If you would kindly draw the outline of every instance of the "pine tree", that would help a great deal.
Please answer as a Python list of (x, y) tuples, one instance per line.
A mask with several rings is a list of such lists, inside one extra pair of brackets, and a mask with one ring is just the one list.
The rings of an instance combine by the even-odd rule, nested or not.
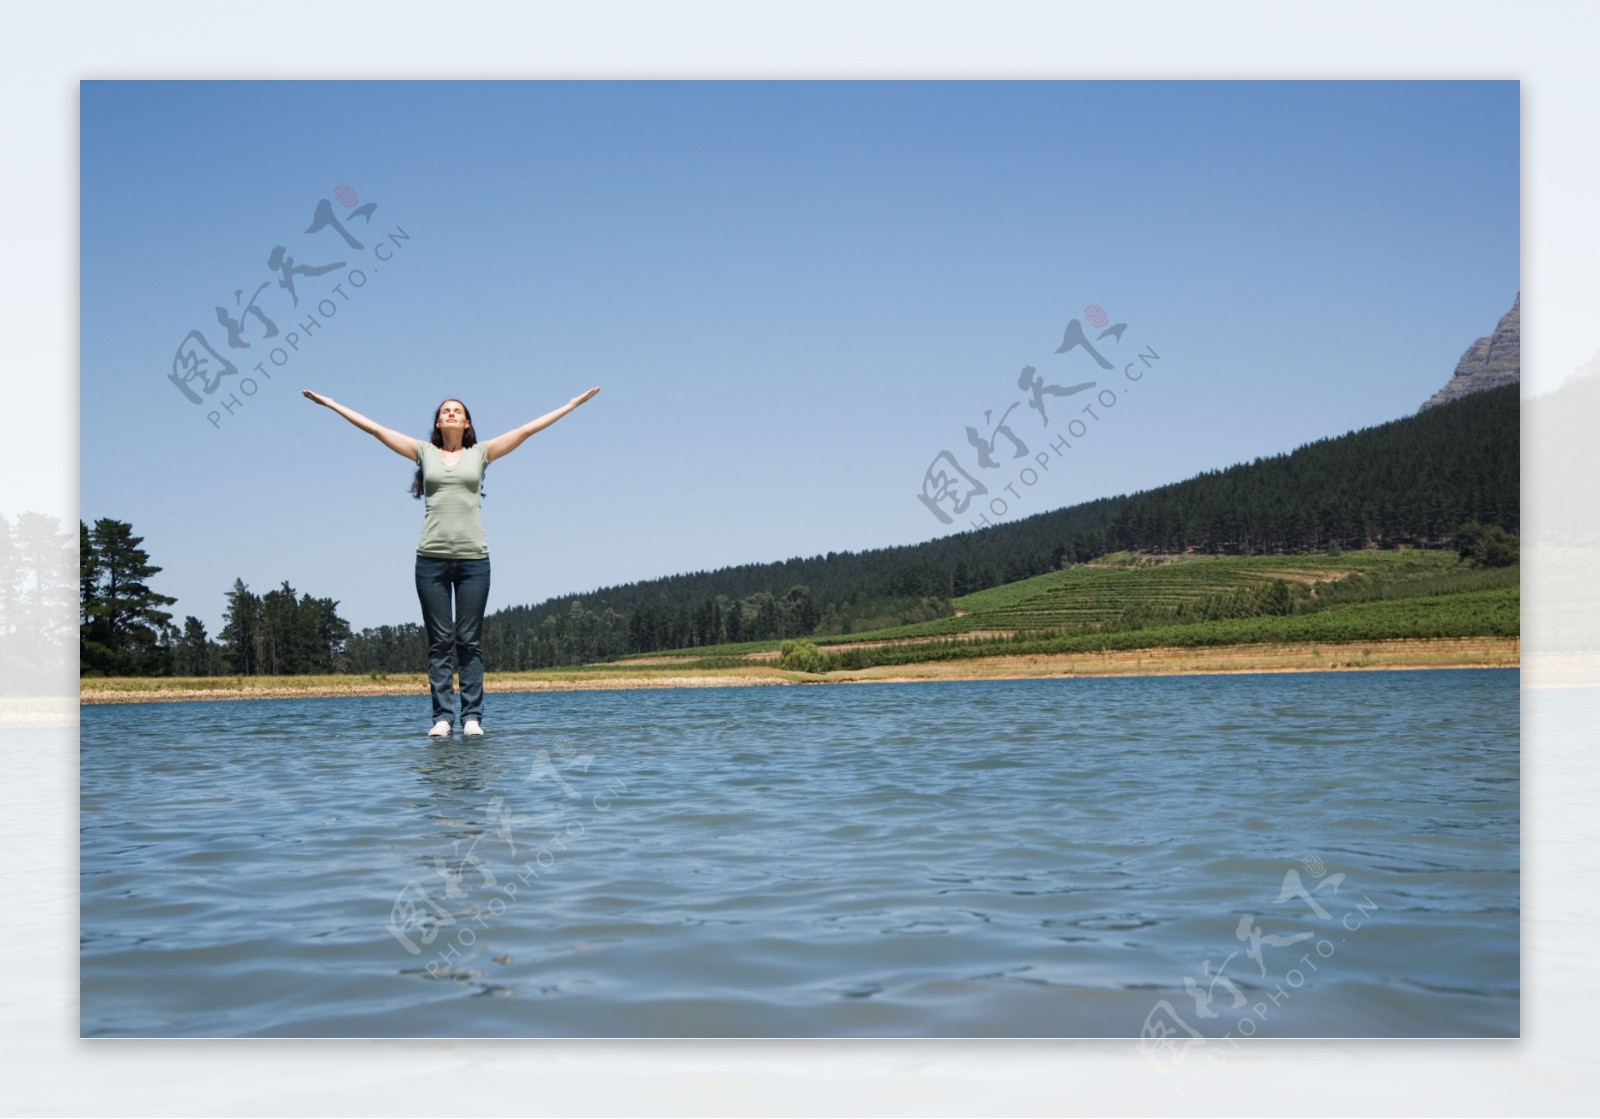
[(202, 676), (212, 674), (210, 661), (211, 644), (208, 639), (204, 624), (194, 616), (186, 616), (182, 635), (176, 646), (174, 669), (175, 675)]
[(80, 608), (86, 616), (89, 638), (105, 650), (111, 671), (135, 674), (156, 667), (158, 642), (164, 627), (170, 626), (171, 615), (159, 608), (174, 604), (176, 599), (152, 591), (145, 581), (163, 569), (149, 563), (149, 556), (140, 546), (144, 539), (133, 535), (131, 524), (102, 517), (88, 535), (93, 557), (88, 563), (80, 556)]
[(241, 675), (257, 675), (261, 670), (256, 646), (261, 614), (261, 599), (250, 591), (242, 579), (236, 578), (233, 589), (226, 595), (228, 604), (220, 636), (226, 662), (230, 672)]
[(80, 572), (79, 579), (80, 653), (80, 673), (99, 673), (113, 670), (114, 655), (109, 645), (109, 622), (100, 606), (101, 563), (92, 535), (87, 525), (80, 519)]

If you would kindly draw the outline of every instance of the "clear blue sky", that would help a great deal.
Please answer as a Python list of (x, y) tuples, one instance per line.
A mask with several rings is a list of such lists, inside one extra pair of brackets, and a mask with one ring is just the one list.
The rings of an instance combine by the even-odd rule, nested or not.
[[(162, 571), (152, 584), (216, 632), (233, 579), (334, 597), (354, 627), (419, 620), (410, 566), (422, 515), (404, 461), (298, 392), (306, 386), (420, 437), (442, 397), (463, 398), (482, 433), (497, 434), (600, 384), (601, 396), (489, 469), (484, 516), (495, 571), (490, 610), (675, 572), (920, 541), (949, 532), (915, 497), (941, 449), (976, 469), (963, 430), (1016, 401), (1023, 364), (1064, 384), (1103, 376), (1079, 355), (1054, 356), (1066, 324), (1093, 303), (1129, 325), (1121, 346), (1154, 347), (1160, 363), (1002, 519), (1159, 484), (1411, 413), (1446, 380), (1466, 345), (1492, 328), (1519, 289), (1519, 89), (1516, 82), (340, 83), (87, 82), (81, 88), (81, 516), (129, 520)], [(256, 388), (219, 426), (167, 379), (180, 343), (198, 329)], [(214, 307), (238, 308), (265, 282), (257, 304), (281, 333), (269, 342), (257, 317), (242, 318), (245, 349), (229, 349)], [(296, 275), (297, 309), (266, 262), (279, 244), (303, 267), (345, 262), (327, 276)], [(306, 234), (320, 199), (364, 247), (351, 249), (332, 228)], [(1042, 450), (1038, 417), (1024, 406), (1011, 415), (1017, 434)], [(1065, 425), (1085, 397), (1051, 400), (1053, 425)], [(268, 356), (291, 330), (303, 337), (280, 368)]]

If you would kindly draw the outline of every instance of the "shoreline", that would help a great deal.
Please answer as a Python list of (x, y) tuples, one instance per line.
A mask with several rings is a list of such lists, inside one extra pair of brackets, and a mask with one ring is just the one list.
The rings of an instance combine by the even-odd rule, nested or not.
[[(1397, 639), (1341, 645), (1328, 643), (1264, 644), (1184, 648), (1164, 647), (1097, 653), (1002, 655), (838, 671), (819, 676), (759, 665), (648, 673), (635, 661), (626, 672), (590, 667), (485, 675), (485, 693), (678, 688), (1112, 677), (1521, 667), (1520, 638)], [(427, 696), (429, 685), (421, 673), (378, 681), (352, 676), (347, 684), (337, 677), (106, 678), (80, 680), (80, 705), (366, 696)]]

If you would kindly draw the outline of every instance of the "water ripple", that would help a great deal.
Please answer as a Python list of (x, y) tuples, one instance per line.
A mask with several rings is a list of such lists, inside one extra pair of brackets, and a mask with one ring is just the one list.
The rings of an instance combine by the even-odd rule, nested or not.
[(747, 1036), (1135, 1036), (1159, 1002), (1194, 1017), (1196, 985), (1230, 1005), (1218, 975), (1252, 997), (1287, 982), (1294, 991), (1257, 1030), (1265, 1035), (1515, 1035), (1519, 1019), (1519, 776), (1517, 672), (1485, 671), (1012, 682), (494, 696), (484, 740), (427, 740), (414, 697), (85, 707), (81, 733), (81, 1022), (85, 1036)]

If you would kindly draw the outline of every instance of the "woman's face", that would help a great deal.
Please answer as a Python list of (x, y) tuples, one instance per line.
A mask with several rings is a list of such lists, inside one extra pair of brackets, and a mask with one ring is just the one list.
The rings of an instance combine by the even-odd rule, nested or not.
[(440, 406), (436, 419), (436, 424), (442, 433), (453, 431), (460, 433), (464, 433), (467, 426), (466, 409), (460, 401), (449, 400)]

